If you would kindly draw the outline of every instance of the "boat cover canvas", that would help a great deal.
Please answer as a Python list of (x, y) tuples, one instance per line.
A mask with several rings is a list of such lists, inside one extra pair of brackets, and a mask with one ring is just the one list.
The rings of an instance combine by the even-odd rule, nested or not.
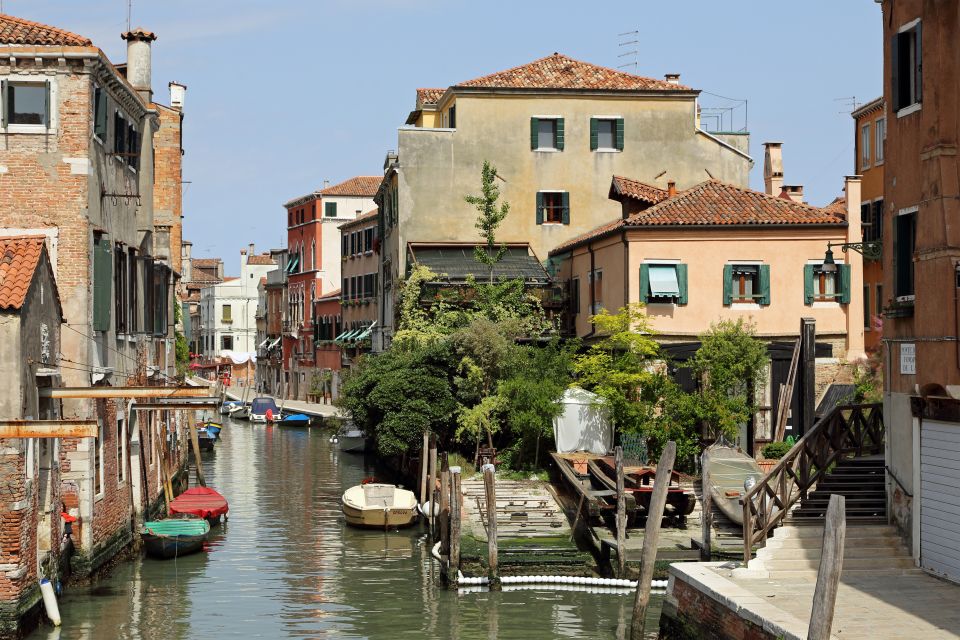
[(599, 455), (607, 454), (613, 447), (613, 430), (602, 406), (602, 399), (595, 394), (580, 388), (574, 387), (566, 390), (562, 399), (563, 411), (554, 421), (554, 434), (557, 453), (570, 453), (578, 451), (585, 451)]
[(228, 505), (226, 499), (216, 491), (207, 487), (195, 487), (189, 489), (173, 500), (170, 506), (170, 512), (193, 515), (203, 518), (209, 518), (218, 517), (228, 512)]
[(272, 398), (266, 397), (268, 398), (256, 398), (252, 401), (250, 409), (250, 414), (263, 415), (266, 413), (269, 408), (275, 416), (279, 414), (279, 410), (276, 404)]

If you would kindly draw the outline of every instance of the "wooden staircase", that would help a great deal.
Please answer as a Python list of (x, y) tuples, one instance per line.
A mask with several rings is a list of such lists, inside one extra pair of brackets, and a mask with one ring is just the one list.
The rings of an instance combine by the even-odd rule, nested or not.
[(800, 506), (791, 511), (786, 523), (796, 525), (814, 523), (820, 525), (825, 516), (831, 495), (836, 494), (845, 496), (846, 514), (846, 521), (851, 524), (886, 524), (885, 462), (882, 454), (858, 458), (846, 458), (837, 462), (834, 468), (815, 484), (815, 489), (805, 498), (800, 498)]

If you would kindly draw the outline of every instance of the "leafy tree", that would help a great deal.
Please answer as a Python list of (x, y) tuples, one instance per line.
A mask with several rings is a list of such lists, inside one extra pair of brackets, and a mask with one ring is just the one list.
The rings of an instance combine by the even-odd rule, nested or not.
[(485, 160), (481, 172), (481, 187), (482, 195), (478, 196), (469, 195), (464, 198), (467, 203), (475, 206), (478, 212), (478, 216), (475, 226), (486, 243), (484, 247), (478, 246), (474, 250), (475, 259), (488, 267), (489, 275), (489, 284), (493, 284), (494, 267), (503, 257), (507, 250), (505, 245), (496, 248), (496, 230), (509, 213), (509, 203), (498, 204), (500, 193), (499, 188), (495, 182), (498, 177), (496, 168), (489, 162)]
[(710, 330), (700, 336), (701, 346), (688, 365), (701, 382), (698, 393), (699, 411), (702, 420), (713, 435), (735, 438), (741, 425), (757, 412), (755, 389), (763, 387), (769, 359), (766, 344), (756, 337), (755, 326), (740, 319), (735, 321), (725, 320), (712, 324)]

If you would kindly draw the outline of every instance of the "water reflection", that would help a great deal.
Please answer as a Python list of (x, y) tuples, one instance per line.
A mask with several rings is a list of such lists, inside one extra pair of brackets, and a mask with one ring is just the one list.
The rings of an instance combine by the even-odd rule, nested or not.
[[(229, 522), (215, 530), (207, 552), (169, 561), (144, 560), (120, 565), (109, 579), (90, 589), (71, 589), (60, 604), (65, 627), (59, 632), (41, 629), (33, 637), (71, 639), (133, 638), (162, 639), (231, 637), (302, 638), (386, 638), (422, 637), (443, 639), (626, 638), (632, 609), (632, 595), (583, 593), (548, 589), (458, 593), (437, 589), (437, 566), (430, 559), (423, 531), (418, 528), (394, 532), (348, 529), (344, 523), (338, 501), (344, 489), (377, 472), (360, 456), (340, 453), (322, 432), (261, 426), (238, 422), (226, 424), (220, 443), (204, 464), (208, 483), (226, 495), (231, 506)], [(655, 631), (658, 612), (652, 609), (648, 628)]]

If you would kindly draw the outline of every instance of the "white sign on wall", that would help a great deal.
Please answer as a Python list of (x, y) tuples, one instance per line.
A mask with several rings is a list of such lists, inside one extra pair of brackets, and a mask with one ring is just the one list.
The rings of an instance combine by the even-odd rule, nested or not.
[(905, 375), (908, 374), (912, 375), (916, 374), (916, 365), (915, 344), (911, 343), (900, 343), (900, 373)]

